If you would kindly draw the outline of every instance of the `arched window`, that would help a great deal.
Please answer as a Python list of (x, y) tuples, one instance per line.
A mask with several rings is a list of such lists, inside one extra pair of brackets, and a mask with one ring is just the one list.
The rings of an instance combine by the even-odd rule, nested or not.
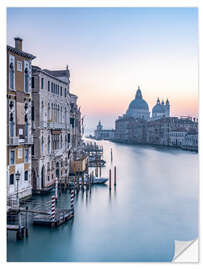
[(25, 68), (24, 75), (25, 88), (25, 92), (28, 92), (29, 90), (29, 77), (28, 68)]
[(8, 184), (13, 185), (14, 183), (14, 174), (10, 174), (10, 182), (9, 180), (10, 183)]
[(41, 121), (45, 120), (44, 119), (44, 104), (42, 100), (41, 105)]
[(41, 152), (43, 155), (44, 149), (44, 139), (42, 135), (41, 144)]
[(53, 122), (53, 102), (51, 105), (51, 119)]
[(27, 115), (25, 115), (25, 137), (28, 137), (28, 122)]
[(50, 104), (48, 102), (48, 120), (50, 120)]
[(50, 153), (50, 136), (48, 136), (48, 153)]
[(63, 114), (63, 108), (61, 106), (61, 114), (60, 119), (61, 117), (61, 124), (63, 121), (63, 116), (62, 118)]
[(64, 118), (65, 120), (65, 124), (67, 124), (67, 109), (65, 108)]
[(25, 171), (24, 174), (24, 181), (28, 181), (28, 171)]
[(62, 148), (63, 141), (62, 134), (61, 135), (60, 148)]
[(10, 137), (14, 137), (14, 122), (13, 113), (10, 114), (10, 120), (9, 118), (10, 121), (9, 126), (10, 132), (9, 130), (10, 136)]
[(14, 67), (13, 63), (10, 63), (9, 70), (9, 79), (10, 89), (14, 89)]

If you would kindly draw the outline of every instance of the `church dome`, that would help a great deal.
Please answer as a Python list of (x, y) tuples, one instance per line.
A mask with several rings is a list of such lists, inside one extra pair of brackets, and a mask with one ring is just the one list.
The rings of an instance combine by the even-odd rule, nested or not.
[(140, 89), (138, 86), (138, 89), (136, 93), (135, 99), (131, 101), (130, 105), (129, 103), (128, 111), (135, 110), (144, 110), (149, 111), (149, 108), (147, 102), (142, 98), (142, 94)]

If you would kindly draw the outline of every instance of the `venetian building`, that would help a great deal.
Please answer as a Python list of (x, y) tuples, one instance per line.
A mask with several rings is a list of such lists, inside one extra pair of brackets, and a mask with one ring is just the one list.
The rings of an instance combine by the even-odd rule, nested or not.
[(166, 117), (170, 117), (170, 105), (168, 99), (167, 100), (165, 105), (163, 100), (162, 100), (161, 104), (159, 99), (158, 97), (156, 105), (153, 107), (152, 112), (152, 120), (160, 119), (161, 118)]
[[(54, 71), (44, 70), (36, 66), (32, 66), (32, 93), (33, 97), (32, 112), (34, 143), (32, 150), (32, 161), (33, 165), (32, 172), (32, 186), (34, 191), (41, 192), (45, 192), (51, 189), (57, 177), (59, 181), (64, 182), (68, 180), (70, 155), (71, 149), (71, 136), (70, 113), (71, 108), (70, 104), (69, 81), (69, 70), (61, 71)], [(67, 75), (66, 79), (62, 76)]]
[(31, 82), (31, 66), (32, 60), (36, 57), (31, 54), (23, 51), (23, 40), (18, 37), (15, 40), (15, 47), (7, 46), (7, 197), (12, 200), (25, 198), (26, 197), (31, 196), (32, 192), (31, 179), (31, 169), (32, 165), (31, 158), (31, 147), (33, 143), (31, 112), (32, 101)]
[(135, 98), (130, 102), (128, 109), (125, 115), (123, 116), (128, 117), (132, 117), (137, 119), (141, 119), (148, 120), (150, 118), (150, 114), (149, 109), (147, 102), (143, 99), (142, 93), (140, 88), (138, 85), (138, 87)]

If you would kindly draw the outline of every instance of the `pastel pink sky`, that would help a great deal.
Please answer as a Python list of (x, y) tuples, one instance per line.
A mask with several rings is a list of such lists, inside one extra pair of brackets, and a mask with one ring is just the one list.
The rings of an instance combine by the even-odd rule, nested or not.
[(162, 100), (168, 98), (171, 103), (171, 116), (189, 116), (198, 117), (198, 8), (192, 8), (9, 8), (7, 15), (7, 38), (8, 44), (13, 45), (13, 37), (18, 36), (23, 37), (23, 47), (25, 51), (32, 53), (38, 58), (32, 62), (42, 68), (53, 69), (63, 69), (69, 64), (71, 76), (71, 91), (78, 95), (78, 101), (85, 119), (86, 125), (90, 131), (95, 128), (100, 119), (105, 128), (113, 128), (117, 117), (125, 113), (129, 104), (134, 97), (139, 84), (143, 97), (149, 106), (150, 113), (158, 97)]

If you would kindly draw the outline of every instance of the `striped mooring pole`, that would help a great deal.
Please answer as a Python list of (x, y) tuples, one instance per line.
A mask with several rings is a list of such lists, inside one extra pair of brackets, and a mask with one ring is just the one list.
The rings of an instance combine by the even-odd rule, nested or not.
[(71, 189), (71, 198), (70, 202), (71, 206), (71, 209), (74, 213), (74, 191), (75, 190)]
[(58, 178), (56, 178), (55, 185), (55, 198), (57, 201), (58, 197)]
[(55, 221), (56, 211), (56, 203), (55, 196), (52, 196), (51, 203), (51, 213), (52, 221)]

